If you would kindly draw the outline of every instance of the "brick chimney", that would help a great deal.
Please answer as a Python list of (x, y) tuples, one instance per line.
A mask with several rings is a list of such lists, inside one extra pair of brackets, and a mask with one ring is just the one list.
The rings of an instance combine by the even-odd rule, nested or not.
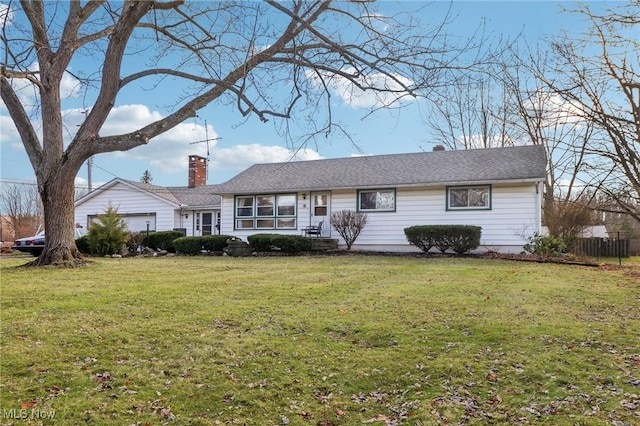
[(206, 158), (194, 155), (189, 156), (188, 175), (188, 187), (193, 188), (198, 186), (202, 186), (206, 185), (207, 166), (207, 162)]

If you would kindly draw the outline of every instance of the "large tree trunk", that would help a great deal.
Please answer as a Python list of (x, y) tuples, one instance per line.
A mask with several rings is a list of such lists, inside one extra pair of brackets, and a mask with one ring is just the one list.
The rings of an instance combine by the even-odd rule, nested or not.
[(45, 225), (45, 246), (43, 251), (37, 259), (26, 266), (42, 266), (46, 265), (67, 266), (78, 266), (84, 264), (83, 256), (78, 250), (75, 244), (74, 203), (74, 175), (71, 171), (66, 173), (58, 173), (40, 185), (40, 193), (44, 209)]

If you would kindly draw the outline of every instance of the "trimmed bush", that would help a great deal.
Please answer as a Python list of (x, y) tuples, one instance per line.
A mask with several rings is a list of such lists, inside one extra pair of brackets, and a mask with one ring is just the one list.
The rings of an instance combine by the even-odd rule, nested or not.
[(293, 254), (297, 254), (303, 251), (309, 251), (312, 247), (312, 243), (310, 238), (296, 235), (286, 235), (274, 234), (271, 240), (272, 245), (281, 249), (283, 253)]
[(414, 245), (426, 253), (433, 248), (437, 248), (443, 253), (450, 249), (459, 254), (463, 254), (480, 246), (481, 227), (477, 226), (461, 225), (419, 225), (410, 227), (404, 229), (405, 235), (410, 244)]
[(450, 247), (456, 254), (463, 254), (480, 247), (481, 227), (477, 226), (465, 226), (461, 225), (451, 229), (449, 236)]
[(310, 238), (296, 235), (271, 234), (263, 233), (251, 235), (247, 239), (248, 243), (258, 252), (266, 252), (274, 250), (276, 248), (281, 250), (282, 252), (290, 254), (297, 254), (303, 251), (309, 251), (312, 247), (312, 242)]
[(227, 240), (234, 238), (233, 236), (227, 235), (207, 235), (201, 237), (202, 245), (203, 249), (208, 251), (215, 252), (221, 252), (227, 245)]
[(203, 246), (202, 237), (196, 236), (192, 236), (188, 237), (179, 237), (172, 242), (177, 253), (185, 255), (196, 255), (200, 254)]
[(145, 242), (146, 246), (152, 249), (157, 250), (166, 250), (170, 252), (175, 252), (176, 250), (173, 241), (178, 238), (183, 237), (182, 232), (178, 231), (160, 231), (156, 232), (150, 232), (149, 235), (148, 241), (146, 241), (146, 233), (145, 236)]
[(409, 243), (417, 247), (421, 250), (426, 253), (430, 251), (436, 244), (437, 240), (435, 234), (431, 232), (428, 232), (428, 226), (413, 226), (404, 229), (405, 235)]
[(260, 233), (262, 234), (254, 234), (247, 237), (248, 243), (258, 252), (267, 252), (271, 250), (273, 245), (272, 241), (274, 234)]
[(177, 253), (187, 255), (198, 255), (204, 250), (211, 252), (222, 252), (227, 245), (227, 240), (235, 237), (228, 235), (208, 235), (204, 236), (198, 236), (180, 237), (172, 241)]

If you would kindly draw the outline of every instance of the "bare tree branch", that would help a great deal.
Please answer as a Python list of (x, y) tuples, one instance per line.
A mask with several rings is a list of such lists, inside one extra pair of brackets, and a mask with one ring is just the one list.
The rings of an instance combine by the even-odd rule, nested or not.
[[(470, 67), (462, 62), (463, 53), (477, 47), (472, 40), (461, 46), (450, 45), (444, 28), (448, 17), (432, 26), (421, 25), (412, 14), (378, 15), (376, 3), (291, 0), (288, 4), (269, 0), (264, 2), (108, 1), (45, 2), (21, 0), (14, 24), (3, 23), (2, 42), (6, 53), (0, 62), (1, 94), (24, 144), (36, 174), (44, 208), (47, 231), (46, 246), (40, 261), (44, 263), (77, 259), (72, 230), (73, 180), (82, 163), (92, 155), (135, 148), (170, 130), (215, 101), (235, 106), (241, 116), (254, 115), (264, 122), (271, 119), (288, 130), (288, 119), (309, 123), (309, 136), (328, 133), (333, 129), (344, 132), (342, 125), (333, 121), (332, 102), (352, 96), (351, 102), (372, 93), (368, 114), (380, 108), (401, 108), (406, 99), (429, 95), (434, 88), (449, 84), (448, 71)], [(180, 90), (167, 90), (167, 114), (151, 123), (124, 134), (104, 136), (100, 133), (118, 98), (141, 88), (156, 89), (178, 86)], [(64, 74), (77, 76), (89, 112), (68, 146), (64, 146), (61, 88)], [(31, 110), (15, 91), (24, 83), (36, 92)], [(88, 56), (94, 60), (84, 70), (69, 66)], [(33, 123), (43, 130), (40, 139)], [(375, 28), (384, 20), (384, 30)]]

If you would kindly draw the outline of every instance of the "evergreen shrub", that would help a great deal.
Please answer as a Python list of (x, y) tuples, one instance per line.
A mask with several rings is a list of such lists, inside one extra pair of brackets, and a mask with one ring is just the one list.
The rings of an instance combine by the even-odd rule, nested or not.
[(227, 240), (234, 238), (233, 236), (227, 235), (207, 235), (205, 236), (199, 236), (179, 237), (173, 241), (173, 245), (177, 253), (185, 255), (196, 255), (201, 254), (202, 250), (210, 252), (222, 252), (227, 245)]
[(82, 253), (82, 254), (87, 255), (91, 254), (88, 238), (88, 235), (85, 235), (75, 240), (77, 249)]
[(87, 240), (90, 254), (94, 254), (100, 256), (118, 254), (125, 246), (125, 244), (129, 237), (129, 233), (126, 223), (117, 212), (117, 209), (109, 205), (103, 214), (99, 214), (94, 221), (91, 222), (88, 228)]
[(183, 233), (179, 231), (159, 231), (155, 232), (150, 232), (148, 236), (148, 242), (145, 237), (145, 245), (150, 248), (156, 250), (166, 250), (169, 252), (175, 252), (174, 240), (178, 238), (183, 237)]
[(555, 257), (562, 256), (566, 251), (567, 245), (564, 239), (550, 236), (542, 235), (535, 233), (533, 237), (528, 238), (528, 242), (523, 248), (525, 252), (532, 254), (543, 256), (550, 256)]
[(227, 235), (207, 235), (201, 237), (202, 245), (202, 249), (212, 252), (222, 252), (225, 247), (227, 247), (227, 240), (234, 238), (233, 236)]
[(254, 234), (247, 237), (248, 243), (258, 252), (267, 252), (271, 250), (273, 244), (272, 239), (275, 234), (259, 233), (261, 234)]
[(405, 235), (410, 244), (414, 245), (426, 253), (435, 247), (443, 253), (450, 249), (458, 254), (462, 254), (477, 248), (480, 244), (481, 231), (481, 227), (477, 226), (463, 225), (418, 225), (410, 227), (404, 229)]
[(271, 240), (272, 245), (281, 249), (282, 252), (290, 254), (298, 254), (303, 251), (307, 251), (311, 250), (312, 246), (312, 242), (310, 238), (305, 237), (297, 235), (288, 235), (274, 234)]
[(312, 242), (310, 238), (296, 235), (270, 234), (263, 233), (261, 234), (253, 234), (247, 238), (248, 243), (258, 252), (266, 252), (278, 249), (285, 253), (292, 254), (297, 254), (303, 251), (309, 251), (312, 247)]
[(196, 255), (200, 254), (203, 246), (202, 237), (196, 236), (190, 236), (188, 237), (180, 237), (174, 240), (173, 244), (177, 253), (185, 255)]

